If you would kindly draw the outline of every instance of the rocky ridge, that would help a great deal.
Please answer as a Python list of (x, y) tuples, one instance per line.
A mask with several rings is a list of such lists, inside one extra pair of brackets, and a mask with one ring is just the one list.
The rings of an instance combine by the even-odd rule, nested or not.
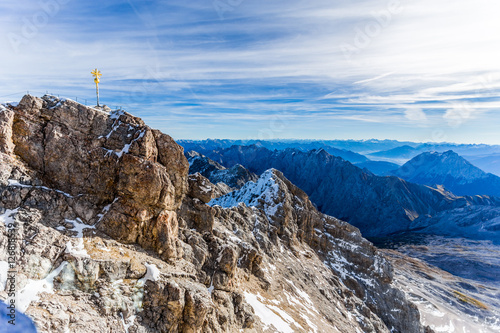
[(241, 165), (237, 164), (228, 169), (218, 163), (199, 153), (194, 151), (190, 151), (185, 154), (188, 160), (190, 168), (188, 173), (192, 174), (199, 173), (224, 190), (226, 184), (229, 188), (228, 190), (226, 187), (226, 191), (240, 188), (249, 181), (254, 181), (258, 179), (257, 175), (249, 171)]
[[(308, 194), (320, 211), (337, 217), (350, 223), (359, 228), (366, 237), (375, 237), (421, 229), (443, 222), (442, 216), (452, 215), (454, 211), (466, 211), (472, 208), (476, 211), (482, 211), (481, 216), (489, 220), (474, 219), (475, 214), (471, 214), (468, 219), (471, 223), (464, 230), (460, 224), (455, 224), (439, 229), (453, 228), (455, 233), (467, 234), (473, 229), (475, 235), (488, 238), (498, 238), (497, 222), (500, 199), (486, 196), (458, 196), (442, 188), (436, 188), (409, 182), (397, 177), (381, 177), (365, 171), (340, 158), (331, 155), (324, 150), (316, 150), (305, 152), (294, 149), (286, 149), (282, 151), (271, 151), (265, 148), (254, 146), (234, 146), (230, 148), (214, 151), (207, 156), (228, 167), (238, 163), (259, 174), (269, 168), (275, 168), (282, 171), (284, 175)], [(453, 224), (454, 219), (448, 221)]]
[[(256, 183), (265, 183), (251, 192), (259, 197), (253, 201), (241, 196), (237, 205), (217, 206), (215, 202), (237, 194), (226, 193), (200, 174), (188, 175), (188, 163), (181, 148), (168, 136), (150, 128), (139, 119), (123, 111), (105, 112), (67, 100), (46, 96), (39, 98), (26, 95), (17, 106), (6, 105), (0, 111), (0, 267), (7, 263), (8, 226), (15, 224), (17, 263), (17, 308), (33, 318), (40, 332), (232, 332), (241, 330), (245, 332), (424, 332), (416, 307), (407, 300), (402, 292), (392, 286), (392, 267), (371, 244), (362, 238), (358, 230), (346, 223), (318, 212), (305, 194), (275, 170), (267, 171)], [(7, 301), (7, 293), (3, 289), (0, 298)], [(240, 191), (248, 190), (252, 183), (248, 183)]]
[[(342, 303), (353, 309), (352, 315), (361, 326), (362, 332), (378, 331), (376, 319), (362, 319), (367, 313), (374, 312), (370, 315), (379, 316), (391, 330), (407, 332), (417, 329), (413, 325), (401, 327), (402, 318), (410, 318), (416, 315), (412, 304), (400, 301), (405, 297), (390, 285), (393, 278), (392, 271), (388, 263), (369, 242), (362, 238), (358, 229), (338, 219), (319, 213), (314, 207), (305, 193), (284, 177), (282, 173), (272, 168), (263, 173), (257, 182), (249, 182), (239, 190), (211, 200), (208, 204), (222, 212), (235, 211), (254, 215), (255, 223), (253, 233), (258, 240), (274, 234), (266, 244), (276, 243), (278, 249), (265, 252), (272, 253), (283, 252), (283, 247), (289, 247), (295, 256), (309, 258), (312, 262), (316, 256), (323, 262), (324, 266), (319, 263), (313, 270), (315, 278), (310, 280), (318, 289), (323, 290), (333, 271), (337, 286), (348, 287), (342, 293), (348, 292)], [(325, 314), (336, 311), (331, 304), (326, 303), (321, 306)], [(334, 299), (339, 297), (331, 295), (327, 299)], [(283, 261), (278, 257), (274, 263)], [(401, 300), (392, 302), (393, 298)]]

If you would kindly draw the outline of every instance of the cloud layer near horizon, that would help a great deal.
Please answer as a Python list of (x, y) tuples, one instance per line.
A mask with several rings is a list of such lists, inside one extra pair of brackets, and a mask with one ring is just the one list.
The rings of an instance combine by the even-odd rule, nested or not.
[(93, 87), (89, 71), (97, 66), (103, 73), (101, 99), (111, 105), (121, 106), (176, 138), (355, 138), (391, 138), (404, 140), (500, 143), (499, 125), (500, 57), (500, 22), (496, 16), (500, 5), (486, 0), (474, 1), (352, 1), (251, 1), (247, 0), (183, 1), (102, 1), (48, 0), (19, 2), (7, 0), (0, 3), (0, 16), (4, 27), (1, 77), (3, 100), (18, 99), (26, 89), (38, 95), (48, 91), (71, 97), (93, 99)]

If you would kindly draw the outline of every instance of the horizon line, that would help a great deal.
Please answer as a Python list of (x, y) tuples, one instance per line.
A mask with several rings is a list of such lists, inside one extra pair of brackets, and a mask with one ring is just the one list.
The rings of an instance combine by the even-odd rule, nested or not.
[(174, 141), (195, 141), (195, 142), (212, 140), (213, 141), (217, 140), (222, 141), (245, 141), (268, 142), (273, 142), (296, 141), (346, 141), (357, 142), (380, 141), (390, 141), (402, 143), (428, 144), (437, 145), (444, 145), (448, 144), (457, 145), (475, 145), (496, 146), (500, 146), (500, 144), (476, 143), (464, 143), (445, 141), (438, 142), (428, 141), (413, 141), (409, 140), (387, 139), (379, 139), (375, 138), (367, 139), (326, 139), (304, 138), (287, 138), (265, 139), (257, 139), (253, 138), (249, 139), (240, 139), (218, 138), (195, 139), (183, 138), (178, 138)]

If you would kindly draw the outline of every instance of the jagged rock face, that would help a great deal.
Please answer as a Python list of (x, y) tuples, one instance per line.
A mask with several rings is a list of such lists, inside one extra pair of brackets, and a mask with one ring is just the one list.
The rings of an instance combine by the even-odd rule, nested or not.
[[(324, 316), (335, 323), (339, 320), (332, 315), (340, 303), (331, 304), (333, 298), (342, 301), (357, 317), (360, 332), (384, 332), (387, 328), (399, 332), (418, 332), (422, 329), (418, 323), (419, 314), (414, 305), (407, 302), (403, 294), (391, 286), (392, 278), (392, 269), (390, 265), (369, 242), (362, 238), (359, 230), (346, 223), (332, 217), (319, 213), (314, 207), (305, 193), (285, 178), (281, 172), (272, 169), (263, 173), (257, 182), (249, 182), (239, 190), (210, 201), (209, 205), (217, 209), (215, 220), (224, 225), (233, 220), (245, 220), (245, 216), (253, 216), (249, 223), (240, 223), (236, 229), (233, 222), (233, 231), (236, 236), (235, 243), (246, 242), (250, 230), (257, 243), (251, 244), (273, 258), (272, 266), (277, 266), (279, 262), (286, 263), (285, 259), (279, 255), (281, 246), (289, 248), (295, 256), (307, 258), (301, 262), (313, 263), (315, 278), (312, 282), (320, 289), (319, 285), (325, 281), (329, 281), (339, 288), (336, 292), (318, 297), (324, 303), (321, 307)], [(304, 274), (300, 269), (289, 268), (291, 274)], [(272, 281), (268, 289), (278, 288)], [(327, 266), (327, 270), (320, 269), (319, 266)], [(315, 292), (308, 288), (307, 292)]]
[[(142, 120), (120, 111), (109, 114), (68, 100), (60, 100), (47, 96), (42, 99), (27, 95), (5, 118), (2, 133), (6, 133), (4, 141), (13, 143), (13, 152), (35, 170), (44, 184), (61, 190), (105, 210), (98, 218), (99, 228), (114, 238), (127, 243), (136, 243), (155, 250), (165, 258), (173, 258), (178, 255), (176, 246), (177, 230), (176, 210), (180, 205), (187, 189), (188, 164), (183, 155), (183, 150), (168, 136), (146, 126)], [(95, 216), (78, 216), (88, 223), (96, 223)], [(12, 150), (7, 143), (7, 150)]]
[(208, 179), (214, 184), (223, 183), (233, 189), (239, 189), (246, 183), (249, 181), (256, 181), (259, 177), (241, 165), (237, 164), (228, 169), (216, 162), (203, 155), (200, 154), (194, 151), (189, 151), (186, 156), (190, 165), (189, 174), (199, 173)]
[(320, 211), (345, 220), (359, 228), (366, 237), (382, 236), (411, 229), (414, 220), (422, 216), (434, 216), (440, 212), (477, 205), (495, 210), (500, 204), (500, 199), (484, 197), (457, 197), (445, 191), (407, 182), (397, 177), (381, 177), (368, 173), (338, 157), (333, 156), (322, 150), (303, 152), (293, 149), (272, 152), (264, 148), (252, 146), (234, 146), (228, 149), (213, 151), (209, 157), (229, 167), (239, 162), (253, 172), (260, 173), (271, 167), (282, 171), (285, 176), (307, 193)]
[[(185, 192), (187, 164), (182, 155), (183, 151), (171, 138), (146, 126), (141, 119), (132, 116), (123, 112), (117, 112), (109, 115), (96, 109), (89, 108), (69, 100), (62, 101), (48, 98), (40, 99), (27, 95), (20, 102), (14, 115), (12, 140), (15, 146), (15, 153), (41, 174), (41, 179), (73, 195), (92, 193), (97, 204), (107, 203), (120, 196), (139, 205), (151, 206), (155, 208), (175, 210), (178, 206)], [(141, 193), (141, 188), (137, 188), (138, 183), (148, 188), (148, 192)], [(141, 173), (140, 169), (151, 169)]]
[[(58, 101), (48, 96), (42, 99), (26, 96), (19, 105), (0, 112), (14, 112), (0, 123), (2, 145), (0, 171), (0, 268), (7, 264), (8, 224), (16, 224), (19, 309), (33, 318), (40, 332), (126, 332), (130, 333), (175, 332), (356, 332), (423, 332), (416, 309), (398, 290), (391, 287), (392, 268), (370, 243), (363, 239), (357, 229), (346, 223), (318, 212), (305, 194), (276, 170), (267, 171), (253, 186), (250, 182), (237, 192), (227, 193), (199, 174), (188, 176), (188, 164), (180, 148), (171, 138), (145, 126), (141, 120), (124, 113), (106, 114), (71, 101)], [(7, 300), (6, 291), (0, 291), (0, 299)], [(224, 209), (215, 202), (227, 202)]]
[(415, 157), (393, 172), (394, 175), (406, 180), (420, 184), (430, 185), (428, 186), (442, 185), (449, 190), (458, 195), (483, 195), (500, 196), (500, 177), (487, 173), (476, 167), (453, 151), (448, 151), (443, 153), (431, 152), (423, 153)]
[(14, 145), (12, 141), (12, 125), (14, 116), (14, 112), (11, 110), (9, 110), (2, 106), (0, 106), (0, 153), (9, 154), (13, 152)]

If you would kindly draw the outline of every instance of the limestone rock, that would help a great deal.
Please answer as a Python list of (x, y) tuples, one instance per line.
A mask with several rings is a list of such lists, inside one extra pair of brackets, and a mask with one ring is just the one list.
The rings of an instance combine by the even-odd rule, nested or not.
[[(168, 136), (146, 126), (142, 120), (120, 110), (108, 112), (50, 96), (38, 98), (27, 95), (17, 106), (0, 109), (0, 265), (7, 261), (8, 248), (14, 246), (17, 252), (19, 293), (41, 288), (21, 304), (25, 313), (34, 320), (40, 332), (118, 332), (141, 333), (164, 332), (236, 332), (259, 333), (277, 331), (280, 325), (294, 332), (389, 332), (422, 333), (417, 310), (392, 283), (393, 279), (392, 267), (369, 242), (362, 238), (358, 230), (345, 222), (318, 212), (305, 193), (290, 182), (278, 171), (270, 170), (232, 193), (226, 185), (214, 184), (200, 174), (188, 175), (188, 163), (181, 148)], [(15, 224), (16, 242), (9, 242), (9, 224)], [(8, 294), (0, 290), (0, 299), (7, 300)]]
[(8, 110), (0, 106), (0, 153), (8, 154), (12, 154), (14, 146), (12, 139), (12, 126), (14, 117), (14, 113), (12, 110)]
[[(183, 150), (170, 137), (146, 126), (142, 120), (122, 111), (108, 113), (101, 110), (90, 108), (70, 100), (61, 100), (47, 95), (41, 99), (26, 94), (11, 117), (6, 116), (11, 113), (1, 112), (7, 124), (12, 123), (12, 141), (15, 146), (14, 151), (29, 167), (38, 171), (43, 182), (74, 197), (83, 196), (86, 201), (102, 209), (109, 207), (96, 222), (100, 222), (99, 228), (111, 236), (127, 243), (140, 242), (162, 254), (165, 258), (176, 255), (175, 242), (177, 223), (174, 211), (179, 207), (187, 190), (188, 163), (183, 156)], [(90, 216), (80, 216), (89, 222)], [(157, 238), (150, 241), (149, 235)], [(9, 134), (8, 129), (1, 132)], [(13, 150), (6, 144), (6, 149)]]

